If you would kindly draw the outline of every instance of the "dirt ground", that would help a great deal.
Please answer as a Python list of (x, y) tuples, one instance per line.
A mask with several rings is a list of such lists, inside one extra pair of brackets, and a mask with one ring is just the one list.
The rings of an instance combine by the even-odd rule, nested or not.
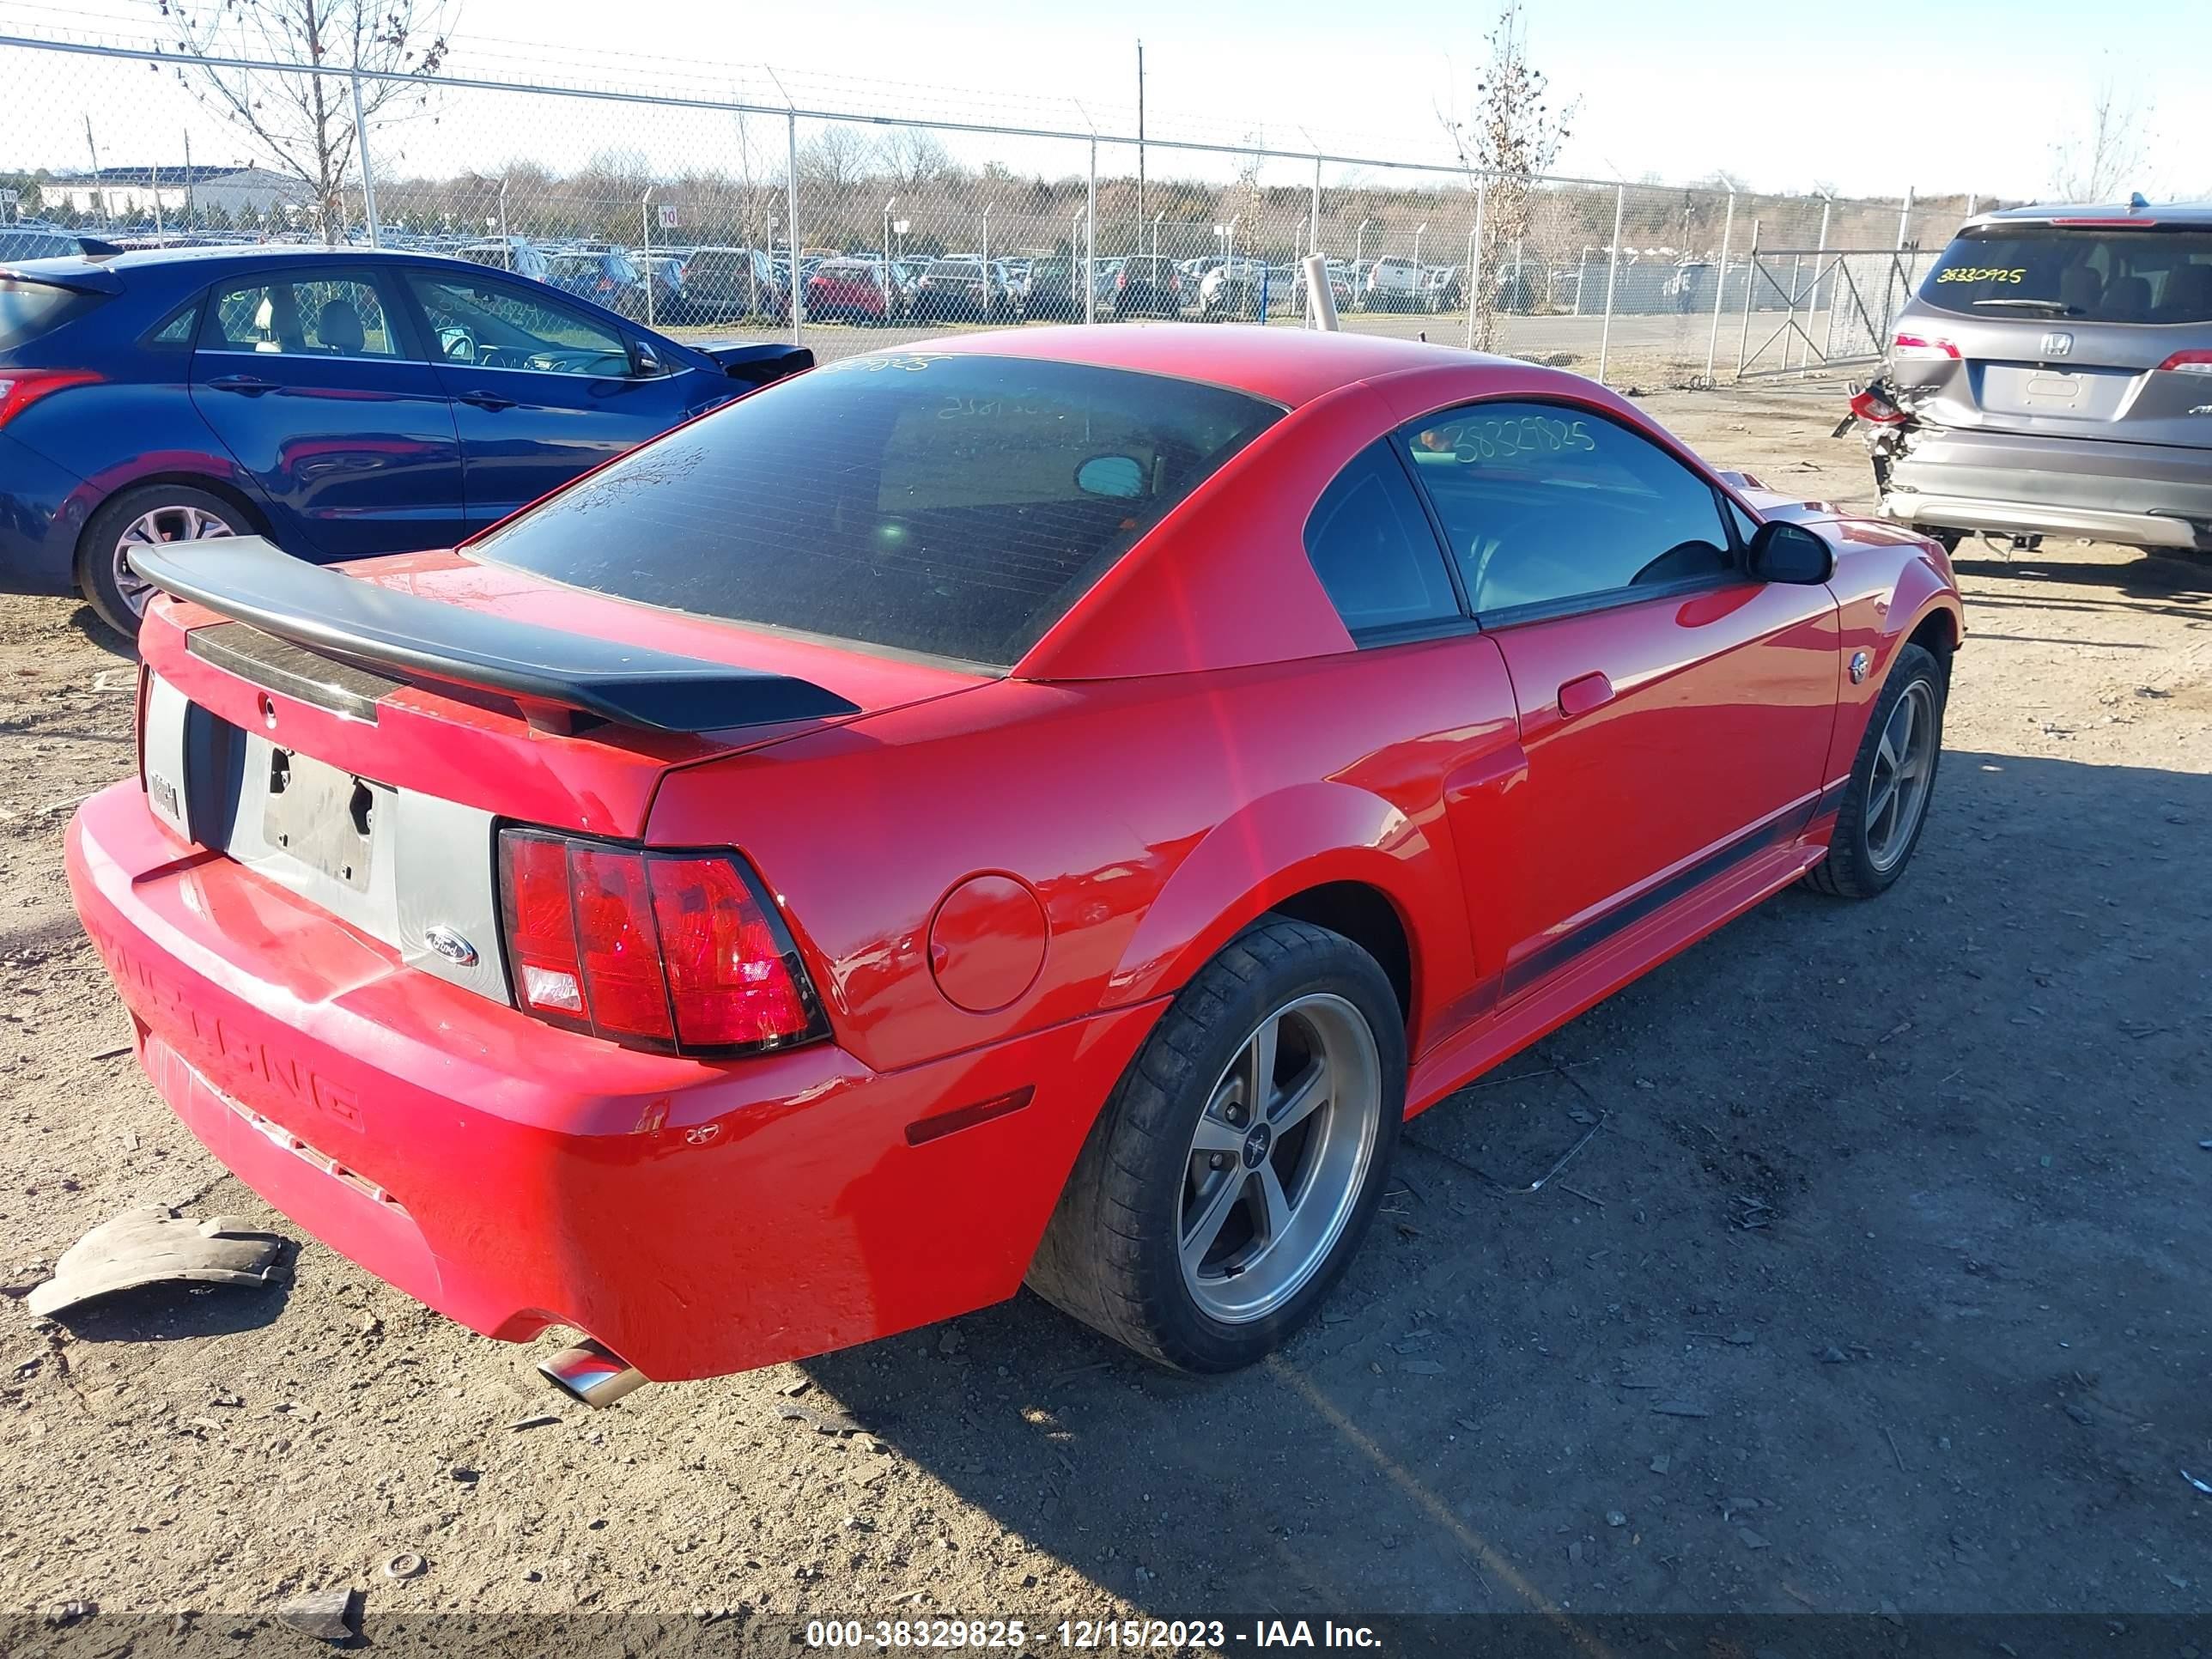
[[(1262, 1370), (1198, 1382), (1154, 1371), (1032, 1298), (801, 1366), (647, 1391), (596, 1415), (556, 1400), (530, 1373), (531, 1355), (447, 1325), (311, 1241), (287, 1251), (282, 1289), (127, 1297), (63, 1329), (0, 1297), (0, 1610), (69, 1601), (252, 1620), (305, 1586), (361, 1585), (369, 1621), (404, 1613), (744, 1610), (743, 1616), (1516, 1611), (2212, 1612), (2212, 565), (2059, 543), (2033, 555), (1962, 550), (1971, 637), (1958, 662), (1936, 805), (1913, 872), (1883, 901), (1856, 907), (1793, 890), (1412, 1124), (1388, 1211), (1325, 1316)], [(88, 1227), (149, 1198), (285, 1226), (174, 1123), (127, 1055), (128, 1025), (72, 915), (60, 872), (63, 825), (77, 799), (131, 766), (130, 660), (73, 602), (4, 599), (0, 611), (0, 1280), (20, 1295)], [(1857, 445), (1828, 441), (1834, 389), (1655, 395), (1650, 406), (1706, 454), (1790, 489), (1863, 500), (1869, 483)], [(1559, 1180), (1522, 1189), (1595, 1129)], [(383, 1564), (411, 1551), (428, 1570), (394, 1580)]]

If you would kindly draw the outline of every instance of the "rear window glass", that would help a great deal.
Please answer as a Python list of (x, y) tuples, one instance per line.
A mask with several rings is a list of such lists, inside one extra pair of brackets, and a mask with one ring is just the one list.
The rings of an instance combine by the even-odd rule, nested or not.
[(103, 296), (80, 294), (52, 285), (0, 279), (0, 351), (19, 347), (44, 336), (101, 302)]
[(962, 355), (917, 353), (852, 358), (774, 385), (607, 466), (474, 544), (485, 558), (568, 584), (666, 608), (897, 651), (996, 666), (1011, 665), (1147, 530), (1281, 414), (1277, 407), (1239, 392), (1157, 375), (1089, 366)]
[(2090, 227), (2001, 226), (1956, 237), (1921, 284), (1922, 301), (1947, 311), (1987, 316), (2063, 317), (2094, 322), (2203, 324), (2212, 320), (2212, 230), (2129, 229)]

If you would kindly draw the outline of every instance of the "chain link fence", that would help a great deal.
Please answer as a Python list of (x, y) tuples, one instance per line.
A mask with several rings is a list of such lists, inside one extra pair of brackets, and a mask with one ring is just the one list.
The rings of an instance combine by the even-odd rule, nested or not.
[(1, 117), (0, 251), (31, 221), (132, 243), (229, 240), (328, 241), (453, 253), (540, 281), (684, 338), (793, 338), (826, 358), (969, 327), (1163, 318), (1294, 327), (1307, 322), (1304, 257), (1320, 252), (1344, 329), (1478, 347), (1642, 387), (1702, 384), (1870, 360), (1922, 264), (1973, 206), (1972, 198), (1851, 200), (1699, 185), (1497, 177), (1418, 162), (1058, 130), (446, 76), (424, 81), (4, 35), (0, 76), (13, 90)]

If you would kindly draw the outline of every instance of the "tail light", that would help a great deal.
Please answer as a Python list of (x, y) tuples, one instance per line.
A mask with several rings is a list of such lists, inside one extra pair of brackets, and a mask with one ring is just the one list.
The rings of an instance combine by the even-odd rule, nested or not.
[(646, 851), (535, 830), (507, 829), (499, 837), (501, 911), (507, 958), (520, 1006), (540, 1019), (632, 1047), (688, 1054), (738, 1054), (787, 1047), (828, 1036), (828, 1023), (795, 947), (750, 872), (732, 854)]
[(1127, 276), (1125, 270), (1115, 272), (1115, 286), (1117, 290), (1126, 289), (1127, 283)]
[(1850, 399), (1850, 409), (1859, 419), (1877, 425), (1901, 424), (1908, 418), (1904, 411), (1888, 399), (1870, 389), (1860, 392)]
[(88, 370), (46, 368), (0, 368), (0, 428), (4, 426), (30, 404), (53, 393), (75, 386), (99, 382), (105, 377)]
[(613, 289), (616, 285), (612, 279), (603, 276), (598, 281), (596, 286), (597, 291), (604, 293)]
[(2212, 374), (2212, 350), (2191, 349), (2175, 352), (2158, 366), (2159, 370), (2202, 374)]
[(1960, 360), (1960, 354), (1955, 343), (1947, 339), (1924, 337), (1900, 332), (1895, 336), (1893, 343), (1894, 356), (1902, 358)]

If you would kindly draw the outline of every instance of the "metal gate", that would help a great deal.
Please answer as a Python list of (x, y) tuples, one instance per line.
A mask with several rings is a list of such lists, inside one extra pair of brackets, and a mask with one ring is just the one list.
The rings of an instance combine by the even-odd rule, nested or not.
[(1753, 245), (1744, 276), (1736, 380), (1812, 373), (1878, 362), (1892, 343), (1896, 313), (1914, 289), (1919, 258), (1917, 246), (1880, 249), (1765, 248)]

